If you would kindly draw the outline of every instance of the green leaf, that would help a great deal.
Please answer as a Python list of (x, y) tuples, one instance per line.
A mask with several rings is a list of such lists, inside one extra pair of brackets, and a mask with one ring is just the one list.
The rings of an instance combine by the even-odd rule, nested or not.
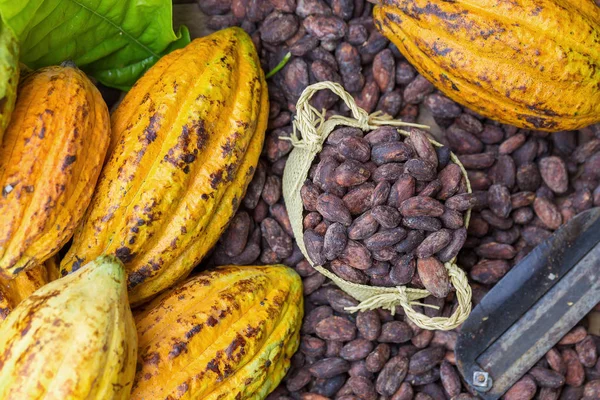
[(125, 90), (129, 89), (141, 75), (163, 55), (175, 49), (183, 47), (190, 42), (189, 32), (184, 26), (176, 35), (172, 26), (172, 0), (0, 0), (0, 13), (19, 39), (21, 48), (21, 62), (34, 69), (49, 65), (54, 65), (66, 60), (72, 60), (85, 71), (95, 77), (105, 85)]

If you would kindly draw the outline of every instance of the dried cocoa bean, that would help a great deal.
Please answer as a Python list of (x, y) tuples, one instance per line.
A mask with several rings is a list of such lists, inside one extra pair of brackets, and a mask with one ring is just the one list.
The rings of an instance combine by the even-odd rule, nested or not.
[(441, 298), (446, 296), (450, 290), (450, 282), (447, 270), (441, 262), (435, 258), (431, 257), (427, 258), (421, 258), (417, 260), (417, 270), (420, 278), (425, 288), (435, 296)]
[(429, 234), (417, 248), (415, 254), (417, 258), (426, 258), (432, 256), (446, 247), (450, 243), (452, 239), (452, 232), (446, 229), (442, 229), (438, 231)]

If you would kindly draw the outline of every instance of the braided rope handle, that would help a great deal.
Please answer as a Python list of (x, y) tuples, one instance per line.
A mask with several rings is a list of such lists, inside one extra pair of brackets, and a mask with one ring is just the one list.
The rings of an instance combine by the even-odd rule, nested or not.
[[(366, 111), (357, 106), (352, 96), (344, 90), (342, 86), (336, 83), (325, 81), (308, 86), (301, 95), (296, 106), (297, 112), (293, 124), (293, 132), (290, 138), (283, 138), (291, 141), (294, 146), (286, 164), (283, 179), (283, 193), (290, 220), (297, 244), (304, 256), (316, 270), (330, 279), (345, 292), (360, 302), (357, 306), (345, 308), (351, 312), (383, 308), (395, 312), (398, 306), (402, 307), (406, 316), (420, 328), (431, 330), (451, 330), (460, 325), (470, 314), (472, 293), (465, 273), (455, 263), (455, 258), (444, 264), (448, 272), (451, 284), (456, 290), (458, 307), (450, 317), (429, 317), (416, 311), (412, 306), (417, 305), (435, 307), (417, 302), (431, 294), (427, 290), (408, 288), (404, 286), (390, 287), (380, 287), (364, 285), (346, 281), (323, 267), (315, 264), (308, 255), (303, 240), (303, 205), (300, 195), (300, 190), (307, 176), (315, 156), (321, 151), (324, 142), (332, 131), (339, 125), (355, 127), (368, 131), (384, 126), (408, 126), (428, 129), (427, 126), (400, 121), (378, 112), (369, 115)], [(325, 119), (325, 111), (320, 112), (308, 103), (313, 95), (321, 90), (330, 90), (341, 98), (351, 110), (353, 118), (335, 115)], [(466, 171), (456, 156), (451, 152), (451, 160), (459, 166), (466, 180), (467, 191), (471, 194), (471, 188)], [(465, 228), (470, 222), (470, 209), (465, 214)], [(429, 139), (434, 146), (441, 147), (440, 143)], [(398, 130), (402, 135), (409, 136), (409, 132)]]

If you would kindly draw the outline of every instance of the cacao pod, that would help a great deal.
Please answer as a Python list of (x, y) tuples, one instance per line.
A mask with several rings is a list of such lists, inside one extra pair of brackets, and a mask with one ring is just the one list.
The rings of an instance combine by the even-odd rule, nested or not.
[(292, 269), (282, 266), (226, 266), (194, 276), (158, 297), (134, 313), (139, 343), (137, 372), (131, 395), (131, 399), (201, 399), (205, 400), (228, 399), (264, 399), (279, 383), (289, 368), (291, 357), (297, 349), (303, 312), (302, 284), (300, 278)]
[(22, 301), (29, 296), (35, 291), (49, 282), (47, 266), (45, 263), (33, 267), (27, 270), (20, 272), (13, 280), (7, 280), (0, 277), (0, 321), (4, 320), (13, 309)]
[(68, 66), (56, 66), (42, 69), (27, 75), (19, 85), (19, 95), (7, 130), (0, 148), (0, 239), (0, 273), (10, 280), (21, 271), (42, 263), (60, 249), (71, 237), (91, 198), (95, 184), (100, 173), (110, 138), (108, 109), (99, 92), (82, 71)]
[(114, 254), (126, 265), (131, 303), (140, 303), (184, 278), (214, 245), (235, 212), (254, 173), (262, 147), (269, 112), (267, 87), (252, 40), (241, 28), (229, 28), (199, 39), (159, 60), (135, 85), (123, 100), (112, 117), (113, 150), (103, 170), (91, 204), (67, 254), (61, 263), (61, 274), (66, 274), (102, 254)]
[(591, 0), (513, 0), (509, 1), (487, 0), (475, 2), (467, 0), (432, 2), (428, 0), (380, 0), (374, 10), (375, 23), (379, 30), (391, 40), (420, 73), (432, 82), (449, 97), (487, 117), (523, 128), (551, 131), (574, 130), (600, 121), (600, 8)]
[(13, 32), (0, 18), (0, 145), (2, 142), (3, 135), (9, 122), (14, 107), (17, 94), (17, 87), (19, 79), (19, 47), (18, 42)]
[(127, 298), (126, 275), (122, 264), (113, 257), (104, 256), (88, 264), (78, 272), (50, 283), (35, 292), (16, 307), (0, 327), (0, 399), (128, 399), (135, 372), (137, 345), (135, 326)]

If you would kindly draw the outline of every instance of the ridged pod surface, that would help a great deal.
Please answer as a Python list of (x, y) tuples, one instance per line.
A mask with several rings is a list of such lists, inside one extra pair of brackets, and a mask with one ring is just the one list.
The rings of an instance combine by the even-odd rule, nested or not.
[(17, 87), (19, 79), (19, 47), (17, 39), (11, 29), (0, 19), (0, 144), (2, 141), (3, 135), (9, 122), (14, 107), (17, 94)]
[(127, 298), (126, 275), (121, 263), (113, 257), (101, 257), (73, 274), (45, 285), (22, 302), (0, 326), (0, 398), (4, 400), (67, 399), (128, 399), (135, 372), (137, 345), (135, 326)]
[(27, 270), (20, 272), (13, 280), (7, 280), (0, 277), (0, 322), (3, 321), (16, 306), (38, 289), (49, 282), (49, 271), (45, 263), (33, 267)]
[(84, 73), (73, 67), (56, 66), (45, 68), (27, 75), (19, 86), (19, 95), (0, 149), (0, 274), (10, 279), (23, 270), (42, 263), (60, 249), (71, 237), (81, 219), (90, 200), (103, 163), (110, 139), (108, 109), (99, 92)]
[(291, 357), (297, 349), (303, 313), (302, 284), (300, 278), (292, 269), (282, 266), (225, 266), (195, 276), (158, 297), (135, 313), (139, 344), (137, 374), (131, 395), (131, 399), (201, 399), (205, 400), (228, 399), (264, 399), (279, 383), (289, 369)]
[(600, 121), (600, 8), (591, 0), (475, 0), (432, 1), (428, 0), (381, 0), (374, 10), (375, 23), (379, 30), (391, 40), (420, 73), (432, 82), (449, 97), (487, 117), (524, 128), (549, 131), (574, 130)]
[(73, 244), (61, 264), (61, 273), (66, 274), (101, 254), (114, 254), (124, 262), (128, 272), (128, 284), (132, 303), (140, 303), (184, 278), (214, 245), (235, 212), (253, 175), (262, 147), (268, 116), (267, 88), (257, 55), (250, 37), (240, 28), (229, 28), (195, 40), (183, 49), (177, 50), (162, 58), (140, 79), (126, 96), (112, 117), (113, 151), (105, 166), (82, 225), (75, 235)]

